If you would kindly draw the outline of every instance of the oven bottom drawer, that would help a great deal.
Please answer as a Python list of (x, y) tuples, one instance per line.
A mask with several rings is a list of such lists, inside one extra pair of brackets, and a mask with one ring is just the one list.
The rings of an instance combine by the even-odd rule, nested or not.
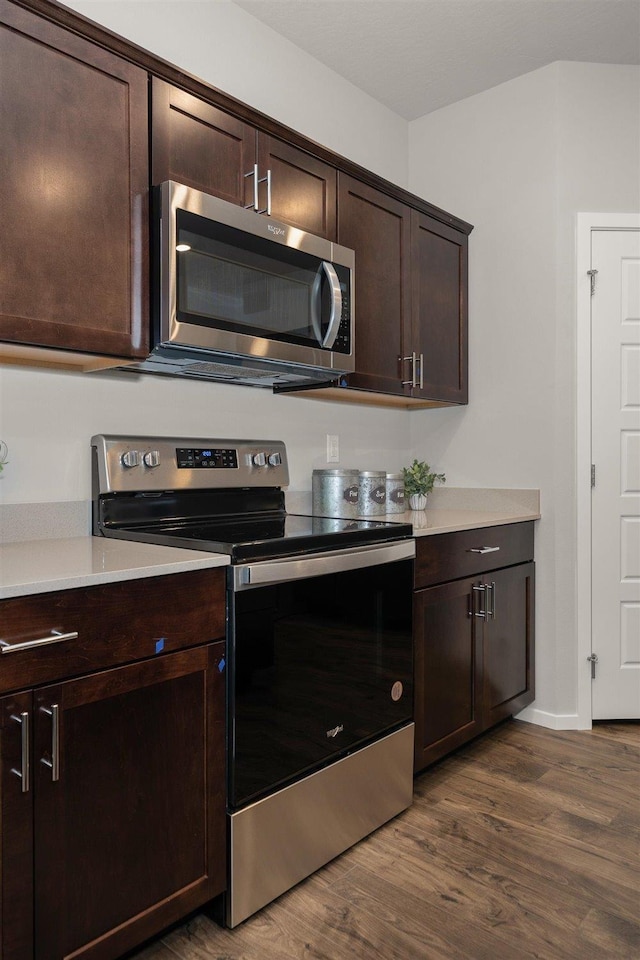
[(397, 731), (264, 799), (230, 816), (230, 877), (227, 896), (226, 924), (232, 928), (412, 804), (414, 725), (411, 723)]

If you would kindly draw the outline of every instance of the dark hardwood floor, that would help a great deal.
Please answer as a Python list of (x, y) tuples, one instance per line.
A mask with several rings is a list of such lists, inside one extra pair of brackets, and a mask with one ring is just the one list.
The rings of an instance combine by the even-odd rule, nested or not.
[(224, 930), (201, 914), (136, 954), (135, 960), (354, 960), (593, 960), (640, 959), (640, 723), (597, 724), (592, 731), (553, 731), (517, 721), (509, 721), (417, 777), (414, 806), (234, 930)]

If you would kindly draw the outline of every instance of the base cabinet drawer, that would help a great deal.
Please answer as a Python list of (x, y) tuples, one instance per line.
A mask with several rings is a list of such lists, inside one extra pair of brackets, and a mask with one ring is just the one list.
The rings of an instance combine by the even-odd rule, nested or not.
[[(415, 724), (415, 772), (419, 771), (531, 703), (534, 698), (535, 669), (534, 618), (535, 565), (532, 559), (505, 567), (486, 568), (487, 557), (499, 555), (498, 550), (482, 554), (473, 554), (479, 567), (475, 574), (418, 589), (414, 592)], [(441, 535), (417, 540), (416, 582), (439, 576), (433, 571), (447, 568), (472, 542), (498, 545), (494, 530), (500, 531), (500, 546), (506, 546), (504, 555), (519, 557), (533, 555), (532, 523), (485, 530)], [(445, 541), (448, 536), (456, 538), (453, 544), (445, 544), (444, 558), (437, 558), (437, 541)], [(516, 538), (510, 536), (516, 527), (526, 527), (528, 531), (516, 531)]]
[(0, 693), (38, 685), (217, 640), (225, 634), (225, 574), (221, 568), (212, 568), (166, 576), (154, 577), (3, 600), (0, 605)]
[(460, 578), (477, 575), (493, 570), (532, 560), (534, 556), (534, 541), (533, 522), (522, 522), (466, 531), (460, 531), (418, 538), (416, 547), (415, 582), (416, 589)]

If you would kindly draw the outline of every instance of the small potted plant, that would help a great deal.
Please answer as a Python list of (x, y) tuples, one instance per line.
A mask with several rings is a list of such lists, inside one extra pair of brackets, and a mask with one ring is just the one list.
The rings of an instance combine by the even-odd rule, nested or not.
[(8, 463), (7, 457), (8, 455), (8, 449), (6, 443), (0, 439), (0, 473), (1, 475), (4, 465)]
[(411, 465), (402, 469), (402, 473), (404, 481), (405, 493), (409, 501), (409, 505), (412, 510), (425, 510), (427, 502), (427, 496), (432, 490), (436, 482), (444, 483), (446, 479), (445, 475), (432, 472), (430, 466), (426, 462), (415, 459)]

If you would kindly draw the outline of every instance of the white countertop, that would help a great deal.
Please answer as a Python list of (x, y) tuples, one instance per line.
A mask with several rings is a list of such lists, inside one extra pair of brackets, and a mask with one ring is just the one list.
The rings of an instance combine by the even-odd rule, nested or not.
[[(182, 572), (228, 565), (230, 560), (226, 555), (84, 535), (15, 541), (0, 543), (0, 599)], [(367, 518), (411, 523), (417, 537), (540, 519), (539, 490), (521, 490), (460, 488), (443, 489), (431, 493), (426, 511), (414, 511)], [(309, 513), (311, 504), (309, 493), (287, 502), (289, 513)], [(55, 514), (52, 505), (21, 505), (15, 536), (24, 525), (25, 513), (45, 506), (44, 517)], [(88, 508), (81, 503), (78, 524), (87, 524)]]
[(496, 526), (506, 524), (540, 519), (540, 513), (517, 510), (486, 511), (475, 509), (464, 510), (460, 509), (428, 509), (424, 511), (408, 511), (402, 514), (389, 515), (383, 519), (411, 523), (415, 537)]
[(15, 597), (113, 582), (157, 576), (228, 565), (230, 559), (225, 555), (91, 536), (32, 540), (0, 544), (0, 599)]

